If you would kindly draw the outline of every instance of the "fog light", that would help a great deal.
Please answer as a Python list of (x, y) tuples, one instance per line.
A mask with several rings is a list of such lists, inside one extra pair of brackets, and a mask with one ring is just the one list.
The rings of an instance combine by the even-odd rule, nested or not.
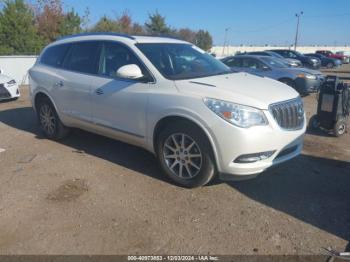
[(242, 155), (237, 158), (233, 161), (236, 163), (251, 163), (263, 160), (268, 158), (272, 156), (276, 151), (275, 150), (273, 151), (269, 151), (257, 153)]

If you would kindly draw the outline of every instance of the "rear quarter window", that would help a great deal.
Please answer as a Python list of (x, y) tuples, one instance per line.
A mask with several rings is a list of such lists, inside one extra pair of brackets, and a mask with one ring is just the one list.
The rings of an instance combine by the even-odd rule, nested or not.
[(55, 67), (62, 67), (63, 62), (66, 54), (70, 46), (70, 44), (65, 44), (61, 45), (58, 45), (50, 47), (46, 50), (40, 59), (40, 62), (46, 65), (52, 66)]

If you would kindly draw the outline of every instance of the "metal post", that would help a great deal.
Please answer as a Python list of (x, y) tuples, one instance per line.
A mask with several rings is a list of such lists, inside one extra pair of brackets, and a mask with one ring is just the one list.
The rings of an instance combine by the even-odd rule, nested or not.
[(228, 30), (231, 28), (225, 28), (225, 32), (224, 43), (222, 52), (222, 56), (224, 56), (224, 53), (227, 42), (227, 38)]
[(300, 16), (303, 15), (303, 11), (302, 11), (299, 13), (295, 14), (295, 15), (297, 18), (297, 25), (295, 38), (294, 49), (296, 52), (296, 48), (298, 43), (299, 27), (300, 20)]

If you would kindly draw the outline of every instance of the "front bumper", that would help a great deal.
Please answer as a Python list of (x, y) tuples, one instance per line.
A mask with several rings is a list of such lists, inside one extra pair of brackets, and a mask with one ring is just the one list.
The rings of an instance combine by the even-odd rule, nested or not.
[(306, 78), (296, 78), (295, 81), (296, 85), (296, 89), (301, 93), (303, 94), (307, 94), (311, 93), (318, 92), (324, 80), (324, 79), (320, 77), (316, 77), (318, 78), (314, 80)]
[(0, 84), (0, 101), (5, 100), (16, 98), (20, 96), (20, 92), (19, 89), (18, 84), (13, 85), (9, 86), (6, 84)]
[[(304, 135), (306, 128), (306, 120), (304, 120), (303, 129), (291, 131), (283, 130), (277, 123), (269, 111), (265, 110), (265, 114), (269, 122), (269, 125), (252, 127), (247, 129), (243, 128), (239, 128), (225, 122), (210, 128), (216, 132), (213, 136), (216, 145), (217, 163), (218, 170), (220, 174), (220, 178), (224, 180), (242, 180), (251, 178), (271, 167), (291, 159), (300, 154), (302, 149)], [(262, 152), (275, 151), (272, 157), (251, 163), (236, 163), (235, 161), (239, 156)]]

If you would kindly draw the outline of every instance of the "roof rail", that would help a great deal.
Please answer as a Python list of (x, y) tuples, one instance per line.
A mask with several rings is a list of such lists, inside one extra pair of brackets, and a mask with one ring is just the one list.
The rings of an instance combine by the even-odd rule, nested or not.
[(140, 36), (141, 37), (152, 37), (167, 38), (171, 39), (182, 40), (180, 37), (169, 34), (159, 34), (153, 33), (155, 34), (142, 34), (134, 35), (131, 37), (135, 36), (136, 37)]
[(58, 40), (68, 39), (71, 38), (83, 36), (105, 35), (112, 36), (116, 36), (128, 38), (134, 40), (136, 39), (132, 36), (125, 34), (116, 33), (110, 32), (95, 32), (93, 33), (84, 33), (76, 34), (65, 36), (62, 37), (57, 39)]

